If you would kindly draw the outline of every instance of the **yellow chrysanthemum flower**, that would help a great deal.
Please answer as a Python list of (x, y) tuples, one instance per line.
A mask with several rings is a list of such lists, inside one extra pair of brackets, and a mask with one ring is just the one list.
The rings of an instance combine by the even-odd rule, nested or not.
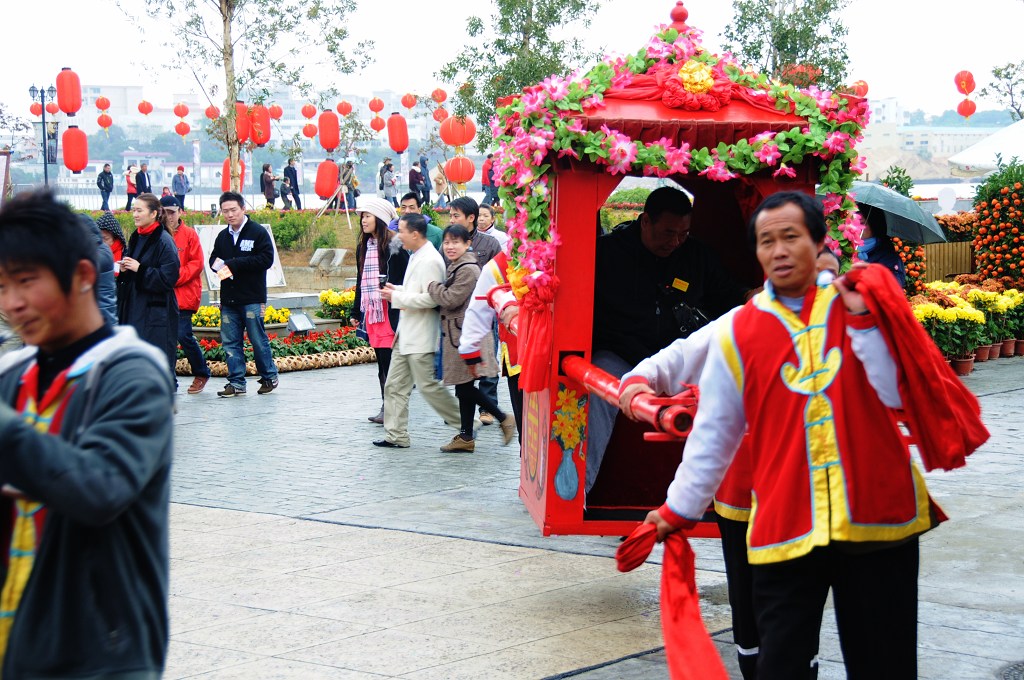
[(683, 84), (684, 89), (693, 94), (700, 94), (705, 93), (712, 89), (714, 85), (714, 79), (711, 67), (705, 63), (691, 59), (684, 64), (680, 69), (679, 76)]

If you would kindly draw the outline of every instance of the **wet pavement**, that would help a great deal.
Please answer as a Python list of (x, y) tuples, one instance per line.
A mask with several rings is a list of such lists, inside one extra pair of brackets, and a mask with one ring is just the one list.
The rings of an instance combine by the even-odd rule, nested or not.
[[(382, 450), (371, 445), (383, 430), (365, 420), (380, 408), (375, 365), (281, 374), (281, 386), (270, 395), (218, 400), (219, 381), (211, 382), (204, 394), (178, 397), (172, 518), (171, 643), (166, 678), (520, 678), (581, 677), (589, 680), (666, 677), (658, 608), (659, 552), (637, 572), (618, 574), (613, 559), (618, 537), (542, 537), (517, 497), (519, 466), (517, 448), (500, 446), (500, 432), (493, 426), (480, 430), (475, 454), (442, 454), (438, 449), (453, 434), (415, 393), (411, 401), (412, 447)], [(919, 657), (921, 678), (995, 678), (1002, 667), (1024, 660), (1024, 473), (1020, 442), (1024, 401), (1024, 357), (984, 363), (965, 382), (979, 397), (993, 437), (960, 471), (927, 474), (929, 488), (952, 519), (921, 539)], [(694, 542), (704, 619), (728, 665), (732, 666), (728, 608), (718, 543), (700, 539)], [(821, 640), (822, 678), (844, 678), (833, 616), (827, 611)]]

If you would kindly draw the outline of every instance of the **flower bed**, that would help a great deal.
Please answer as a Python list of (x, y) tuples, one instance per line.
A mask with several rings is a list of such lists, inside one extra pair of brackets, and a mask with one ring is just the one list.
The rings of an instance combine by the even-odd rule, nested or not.
[[(356, 336), (354, 327), (346, 326), (338, 329), (304, 334), (292, 333), (281, 339), (274, 333), (269, 334), (271, 353), (279, 370), (304, 370), (376, 361), (375, 354), (365, 341)], [(226, 354), (222, 344), (217, 339), (201, 338), (198, 342), (214, 376), (227, 375)], [(243, 342), (248, 374), (255, 374), (254, 356), (251, 344), (247, 337)], [(183, 351), (178, 347), (176, 371), (179, 375), (190, 375), (190, 368)]]
[[(213, 306), (201, 306), (192, 316), (191, 321), (193, 328), (220, 328), (221, 316), (220, 308)], [(290, 310), (286, 308), (276, 309), (272, 305), (267, 305), (264, 314), (264, 324), (273, 325), (287, 324), (290, 318)]]
[(340, 319), (347, 320), (352, 318), (353, 307), (355, 298), (355, 287), (344, 290), (334, 289), (323, 290), (319, 294), (321, 309), (314, 314), (319, 318), (324, 319)]

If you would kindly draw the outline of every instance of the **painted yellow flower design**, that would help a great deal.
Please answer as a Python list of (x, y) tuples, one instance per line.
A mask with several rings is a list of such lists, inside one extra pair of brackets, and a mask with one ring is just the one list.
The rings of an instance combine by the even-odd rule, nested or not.
[(714, 79), (711, 67), (705, 63), (690, 59), (680, 68), (679, 75), (685, 90), (694, 94), (702, 94), (711, 90), (714, 86)]
[(573, 450), (582, 442), (586, 425), (586, 408), (587, 396), (578, 397), (576, 391), (563, 386), (558, 391), (555, 410), (551, 428), (552, 438), (559, 443), (563, 450)]

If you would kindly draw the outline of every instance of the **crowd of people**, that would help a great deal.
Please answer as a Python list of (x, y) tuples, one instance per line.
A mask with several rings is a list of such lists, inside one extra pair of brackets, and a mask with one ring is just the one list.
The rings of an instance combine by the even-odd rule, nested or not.
[[(765, 277), (764, 288), (748, 289), (733, 282), (711, 252), (690, 235), (692, 203), (687, 193), (667, 187), (651, 192), (639, 217), (597, 238), (593, 360), (621, 378), (618, 409), (590, 400), (585, 490), (593, 487), (619, 411), (631, 419), (637, 394), (676, 394), (682, 385), (699, 383), (702, 405), (665, 503), (646, 518), (661, 539), (695, 524), (713, 502), (721, 532), (739, 666), (745, 679), (815, 677), (822, 608), (832, 590), (844, 657), (850, 677), (916, 677), (918, 538), (944, 519), (912, 462), (893, 409), (911, 411), (924, 405), (908, 401), (907, 355), (900, 348), (898, 269), (869, 263), (872, 243), (845, 278), (826, 242), (821, 202), (801, 192), (784, 192), (768, 196), (750, 217), (749, 238)], [(52, 654), (31, 654), (24, 629), (48, 617), (45, 589), (27, 576), (39, 568), (54, 588), (70, 587), (112, 564), (150, 588), (131, 598), (114, 598), (125, 616), (165, 645), (127, 645), (104, 659), (106, 673), (161, 667), (166, 643), (167, 509), (175, 355), (179, 343), (192, 367), (191, 395), (203, 391), (210, 374), (187, 321), (198, 305), (201, 272), (207, 262), (221, 281), (221, 329), (229, 376), (221, 398), (246, 394), (243, 336), (250, 337), (260, 378), (259, 395), (279, 386), (262, 317), (273, 247), (267, 230), (247, 217), (242, 195), (224, 192), (219, 205), (226, 222), (206, 262), (194, 231), (183, 222), (174, 186), (169, 196), (136, 193), (132, 213), (135, 229), (128, 240), (109, 211), (96, 221), (73, 214), (46, 192), (18, 196), (0, 211), (0, 308), (28, 346), (0, 362), (0, 474), (20, 490), (0, 501), (11, 504), (15, 535), (43, 509), (48, 512), (47, 532), (58, 533), (57, 548), (41, 552), (39, 539), (17, 544), (19, 560), (8, 563), (0, 625), (0, 655), (16, 637), (5, 666), (48, 677)], [(515, 296), (486, 300), (507, 279), (508, 237), (495, 227), (493, 209), (465, 196), (450, 201), (450, 224), (442, 231), (423, 216), (421, 184), (397, 201), (395, 196), (365, 196), (356, 209), (360, 219), (354, 316), (377, 354), (382, 407), (369, 421), (384, 426), (378, 448), (410, 447), (409, 406), (412, 387), (456, 434), (439, 449), (450, 454), (476, 451), (478, 424), (497, 423), (505, 446), (522, 430), (516, 339), (507, 329), (519, 311)], [(59, 627), (62, 667), (96, 668), (83, 641), (98, 634), (73, 607)], [(103, 560), (72, 571), (50, 566), (88, 553)], [(507, 378), (513, 413), (502, 410), (496, 392), (499, 373)], [(101, 495), (80, 493), (99, 479), (114, 489)], [(983, 441), (981, 423), (965, 416), (966, 430)], [(860, 493), (884, 479), (885, 493)]]

